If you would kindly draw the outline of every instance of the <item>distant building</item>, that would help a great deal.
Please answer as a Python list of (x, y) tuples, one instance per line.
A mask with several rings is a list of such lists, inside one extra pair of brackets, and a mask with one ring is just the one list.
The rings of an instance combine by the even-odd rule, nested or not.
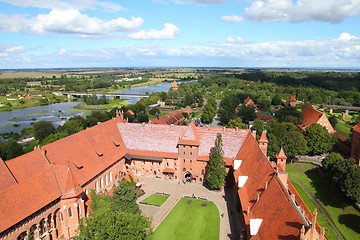
[(175, 110), (175, 111), (169, 114), (164, 116), (163, 118), (159, 115), (153, 119), (151, 121), (152, 124), (156, 124), (171, 125), (176, 125), (181, 123), (186, 120), (182, 113), (177, 110)]
[(189, 117), (190, 118), (193, 112), (194, 112), (192, 108), (189, 106), (185, 107), (182, 111), (182, 113), (186, 113)]
[(315, 123), (319, 124), (327, 129), (330, 134), (334, 134), (336, 132), (335, 131), (328, 119), (325, 113), (321, 113), (317, 111), (313, 108), (311, 104), (308, 104), (305, 108), (302, 113), (302, 122), (298, 125), (300, 129), (302, 129), (304, 132), (311, 124)]
[(171, 85), (171, 90), (174, 91), (178, 90), (179, 87), (178, 86), (175, 80), (174, 79), (172, 86)]
[(245, 106), (248, 107), (249, 105), (255, 107), (255, 109), (258, 109), (253, 100), (249, 97), (244, 101)]
[(270, 120), (274, 119), (275, 116), (266, 115), (262, 115), (260, 112), (256, 112), (257, 118), (258, 118), (263, 121), (266, 122)]
[(353, 127), (352, 139), (351, 148), (351, 158), (355, 159), (355, 162), (356, 160), (358, 166), (360, 166), (360, 123), (359, 123)]
[(291, 96), (289, 101), (289, 105), (293, 107), (296, 107), (297, 103), (296, 99), (294, 98), (296, 97)]

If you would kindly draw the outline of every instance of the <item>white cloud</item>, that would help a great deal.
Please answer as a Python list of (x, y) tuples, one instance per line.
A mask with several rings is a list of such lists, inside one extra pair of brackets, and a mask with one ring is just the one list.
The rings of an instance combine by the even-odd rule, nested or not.
[(0, 57), (11, 57), (15, 55), (17, 55), (21, 53), (25, 50), (23, 46), (14, 46), (4, 45), (0, 45)]
[(58, 9), (62, 10), (71, 9), (82, 9), (100, 7), (106, 10), (117, 11), (124, 10), (124, 8), (120, 5), (116, 3), (112, 2), (101, 1), (95, 0), (71, 0), (67, 1), (57, 0), (0, 0), (0, 2), (5, 2), (12, 5), (23, 7), (33, 7), (49, 9)]
[(339, 36), (338, 40), (345, 40), (343, 41), (352, 40), (358, 40), (359, 38), (355, 36), (352, 36), (351, 34), (344, 32), (345, 33), (341, 33), (340, 38)]
[(145, 40), (151, 40), (170, 39), (175, 39), (178, 34), (181, 31), (178, 27), (173, 24), (169, 23), (165, 23), (164, 25), (164, 29), (160, 30), (157, 30), (151, 29), (147, 31), (142, 30), (138, 32), (128, 34), (128, 38), (134, 39)]
[(226, 0), (170, 0), (176, 3), (181, 3), (179, 4), (186, 3), (190, 3), (207, 4), (215, 4), (213, 3), (217, 4), (222, 3), (228, 1)]
[(79, 10), (73, 9), (69, 9), (65, 10), (52, 10), (47, 14), (40, 14), (30, 20), (24, 16), (18, 15), (9, 16), (0, 14), (0, 30), (7, 32), (25, 32), (27, 31), (33, 34), (44, 34), (48, 33), (57, 34), (74, 34), (82, 38), (99, 38), (104, 37), (119, 36), (120, 32), (136, 30), (142, 26), (144, 20), (140, 17), (133, 17), (129, 20), (121, 17), (107, 21), (94, 17), (89, 17), (88, 15), (80, 13)]
[(246, 41), (242, 38), (238, 36), (238, 37), (235, 38), (231, 37), (227, 37), (227, 43), (234, 44), (243, 44), (248, 43), (250, 42)]
[(243, 20), (245, 19), (241, 16), (236, 15), (233, 15), (229, 16), (222, 16), (221, 18), (222, 20), (227, 22), (230, 23), (237, 23), (245, 21)]
[(346, 18), (352, 17), (360, 15), (360, 0), (296, 0), (295, 3), (291, 0), (256, 0), (251, 3), (251, 7), (245, 8), (245, 14), (247, 18), (260, 22), (279, 22), (283, 21), (294, 22), (317, 21), (335, 23), (340, 23)]
[(60, 48), (59, 51), (59, 55), (64, 55), (66, 53), (66, 49), (64, 48)]

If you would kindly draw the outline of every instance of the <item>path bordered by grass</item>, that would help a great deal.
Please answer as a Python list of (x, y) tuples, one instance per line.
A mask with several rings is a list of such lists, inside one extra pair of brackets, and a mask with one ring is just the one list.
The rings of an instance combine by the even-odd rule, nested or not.
[[(219, 240), (220, 220), (219, 212), (216, 206), (213, 202), (202, 200), (185, 198), (181, 198), (176, 205), (155, 231), (153, 239), (156, 240), (165, 240), (169, 239), (176, 240), (182, 240), (193, 239), (202, 240), (200, 239), (209, 240)], [(205, 208), (200, 205), (204, 203), (208, 204)], [(186, 203), (191, 200), (191, 204)]]
[(155, 194), (152, 195), (142, 201), (142, 203), (144, 203), (160, 206), (169, 198), (169, 195)]
[[(291, 177), (303, 183), (323, 206), (327, 211), (339, 229), (346, 239), (360, 239), (360, 213), (345, 196), (341, 191), (337, 189), (324, 177), (320, 177), (316, 170), (316, 166), (308, 163), (296, 163), (292, 164), (287, 164), (286, 169), (290, 177)], [(296, 189), (311, 211), (314, 211), (314, 205), (310, 204), (307, 195), (302, 191), (298, 187), (295, 183), (294, 185)], [(325, 232), (329, 239), (335, 239), (332, 233)], [(326, 225), (322, 225), (319, 221), (320, 226), (329, 229)]]

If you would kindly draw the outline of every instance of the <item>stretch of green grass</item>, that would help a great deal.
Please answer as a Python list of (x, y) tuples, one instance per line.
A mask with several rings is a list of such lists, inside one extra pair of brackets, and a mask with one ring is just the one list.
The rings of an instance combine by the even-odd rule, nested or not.
[(350, 133), (352, 126), (349, 124), (340, 120), (338, 120), (336, 125), (335, 127), (335, 131), (336, 129), (337, 133), (344, 137), (348, 139), (350, 139)]
[[(169, 239), (176, 240), (182, 240), (193, 239), (202, 240), (200, 239), (209, 240), (219, 240), (220, 220), (219, 212), (216, 206), (213, 202), (203, 200), (184, 198), (182, 198), (176, 205), (155, 231), (153, 239), (156, 240), (165, 240)], [(201, 206), (202, 203), (207, 203), (206, 207)], [(186, 203), (191, 200), (191, 204)]]
[(142, 201), (142, 203), (144, 203), (156, 205), (160, 206), (170, 197), (167, 195), (158, 194), (154, 194), (150, 196)]
[[(335, 187), (325, 177), (320, 177), (316, 169), (316, 166), (308, 163), (295, 163), (293, 164), (287, 164), (286, 169), (290, 177), (291, 177), (303, 183), (323, 206), (327, 211), (339, 229), (346, 239), (360, 239), (360, 212), (356, 209), (351, 201), (339, 190)], [(303, 191), (299, 190), (299, 186), (294, 184), (299, 193), (311, 211), (314, 209), (314, 205), (309, 204), (309, 200)], [(330, 239), (334, 239), (333, 234), (329, 233), (330, 230), (325, 233)]]

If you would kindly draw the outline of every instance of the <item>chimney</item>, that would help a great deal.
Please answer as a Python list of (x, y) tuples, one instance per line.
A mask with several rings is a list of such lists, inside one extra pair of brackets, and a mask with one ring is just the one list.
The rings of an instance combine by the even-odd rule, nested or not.
[(253, 130), (251, 133), (254, 138), (256, 139), (256, 131)]
[(266, 180), (265, 185), (265, 191), (268, 187), (268, 182)]
[(302, 227), (300, 231), (300, 240), (305, 240), (305, 227), (303, 224)]
[(145, 127), (145, 122), (142, 123), (143, 127)]
[(173, 128), (173, 124), (170, 125), (170, 130), (174, 129)]
[(284, 186), (287, 191), (288, 189), (288, 182), (287, 184), (288, 178), (288, 173), (286, 172), (280, 172), (279, 171), (278, 176), (280, 180)]
[(223, 128), (223, 133), (227, 132), (226, 131), (226, 128), (224, 126)]

